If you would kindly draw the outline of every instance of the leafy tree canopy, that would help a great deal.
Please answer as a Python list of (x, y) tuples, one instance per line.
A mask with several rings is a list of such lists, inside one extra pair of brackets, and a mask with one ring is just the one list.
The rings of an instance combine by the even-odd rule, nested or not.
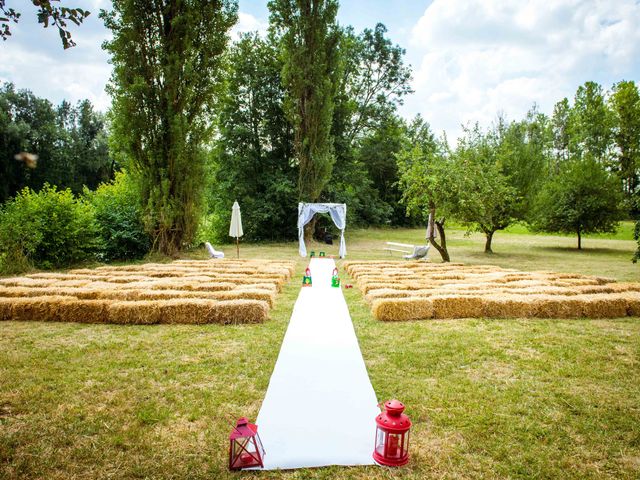
[(586, 233), (602, 233), (615, 231), (618, 222), (624, 215), (621, 192), (616, 178), (607, 172), (603, 166), (593, 158), (588, 157), (582, 160), (575, 160), (566, 163), (558, 175), (552, 178), (542, 189), (536, 201), (535, 219), (533, 225), (535, 229), (550, 232), (575, 233), (578, 238), (578, 249), (582, 249), (581, 236)]

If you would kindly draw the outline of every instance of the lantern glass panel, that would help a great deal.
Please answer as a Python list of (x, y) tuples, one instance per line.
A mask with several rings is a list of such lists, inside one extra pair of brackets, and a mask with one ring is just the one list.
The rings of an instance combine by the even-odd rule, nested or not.
[(264, 458), (265, 451), (261, 441), (260, 437), (257, 433), (254, 441), (256, 445), (256, 449), (259, 454), (260, 458)]
[[(232, 454), (234, 459), (239, 459), (239, 463), (241, 465), (245, 465), (252, 464), (256, 463), (258, 458), (260, 458), (256, 452), (254, 441), (250, 438), (241, 438), (233, 442), (233, 449)], [(234, 461), (234, 463), (238, 463), (238, 462)]]
[(408, 455), (409, 439), (409, 431), (407, 431), (404, 436), (403, 451), (403, 457)]
[(377, 428), (376, 439), (376, 450), (380, 455), (384, 455), (385, 437), (385, 432), (379, 428)]

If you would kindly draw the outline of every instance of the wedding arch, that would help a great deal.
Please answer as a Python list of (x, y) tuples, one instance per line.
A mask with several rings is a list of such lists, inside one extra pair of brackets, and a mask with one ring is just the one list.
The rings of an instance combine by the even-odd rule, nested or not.
[(340, 259), (346, 257), (346, 245), (344, 237), (344, 232), (346, 225), (346, 204), (328, 203), (304, 203), (300, 202), (298, 206), (298, 218), (299, 252), (302, 257), (306, 257), (307, 253), (304, 238), (304, 227), (313, 217), (317, 213), (329, 213), (335, 225), (341, 232), (339, 252)]

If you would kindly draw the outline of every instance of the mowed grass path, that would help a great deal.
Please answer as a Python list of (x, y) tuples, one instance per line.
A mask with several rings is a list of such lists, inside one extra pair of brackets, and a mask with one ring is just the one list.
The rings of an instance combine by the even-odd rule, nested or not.
[[(373, 385), (380, 400), (396, 397), (404, 401), (414, 422), (410, 466), (395, 470), (377, 467), (327, 468), (285, 472), (231, 473), (227, 471), (227, 439), (232, 419), (243, 414), (255, 419), (259, 410), (297, 294), (305, 260), (298, 259), (298, 273), (279, 296), (270, 321), (262, 325), (230, 326), (129, 326), (0, 322), (0, 478), (259, 478), (263, 479), (514, 478), (638, 478), (640, 474), (640, 319), (602, 320), (458, 320), (388, 323), (375, 321), (358, 289), (344, 290)], [(640, 267), (629, 262), (634, 243), (600, 238), (586, 239), (583, 253), (571, 250), (576, 241), (570, 238), (498, 233), (494, 241), (495, 256), (482, 254), (483, 237), (453, 230), (449, 239), (453, 262), (488, 263), (528, 270), (552, 270), (604, 275), (624, 280), (640, 280)], [(348, 235), (349, 258), (389, 258), (382, 250), (385, 240), (419, 244), (423, 230), (359, 230)], [(297, 244), (242, 245), (240, 254), (246, 258), (296, 258)], [(337, 254), (337, 247), (311, 246), (315, 249)], [(346, 429), (349, 412), (342, 412)]]

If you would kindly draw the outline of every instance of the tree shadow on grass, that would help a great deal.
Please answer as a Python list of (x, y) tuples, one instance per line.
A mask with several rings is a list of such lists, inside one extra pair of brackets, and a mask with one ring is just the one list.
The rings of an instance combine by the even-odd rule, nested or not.
[(608, 248), (598, 247), (594, 248), (590, 247), (583, 247), (580, 251), (577, 247), (561, 246), (534, 246), (530, 249), (534, 250), (560, 253), (565, 254), (569, 254), (573, 253), (577, 255), (592, 254), (601, 255), (624, 254), (631, 252), (631, 250)]

